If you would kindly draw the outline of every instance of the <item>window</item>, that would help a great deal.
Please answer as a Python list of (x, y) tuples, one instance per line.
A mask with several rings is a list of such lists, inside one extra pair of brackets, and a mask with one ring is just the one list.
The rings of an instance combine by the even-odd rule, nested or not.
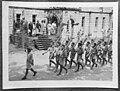
[(21, 14), (16, 14), (16, 21), (19, 22), (20, 22), (20, 18)]
[(105, 17), (103, 17), (102, 24), (102, 29), (104, 29), (105, 23)]
[(36, 15), (32, 15), (32, 21), (35, 25), (36, 21)]
[(98, 27), (98, 17), (96, 17), (95, 22), (95, 27)]
[(82, 17), (82, 25), (80, 26), (84, 27), (85, 23), (85, 17)]

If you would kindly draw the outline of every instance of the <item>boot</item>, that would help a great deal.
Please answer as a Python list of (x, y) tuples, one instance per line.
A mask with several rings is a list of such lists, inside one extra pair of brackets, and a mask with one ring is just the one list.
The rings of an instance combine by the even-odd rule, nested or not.
[(67, 74), (68, 70), (63, 66), (62, 65), (62, 69), (63, 67)]
[(35, 71), (31, 68), (30, 70), (34, 73), (33, 76), (36, 76), (37, 71)]
[(78, 72), (79, 70), (79, 68), (80, 66), (78, 62), (77, 66), (77, 70), (74, 72)]
[(57, 75), (57, 76), (61, 75), (62, 69), (61, 65), (60, 67), (60, 71)]
[(24, 80), (25, 80), (27, 76), (28, 72), (28, 69), (26, 69), (26, 71), (25, 76), (21, 79)]

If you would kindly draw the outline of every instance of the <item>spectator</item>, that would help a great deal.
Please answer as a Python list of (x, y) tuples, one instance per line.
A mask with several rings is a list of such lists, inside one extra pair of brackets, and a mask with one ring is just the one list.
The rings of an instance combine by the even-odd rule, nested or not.
[(21, 26), (22, 38), (22, 46), (24, 49), (25, 45), (25, 35), (27, 35), (28, 29), (28, 22), (24, 20), (26, 19), (23, 17), (21, 21)]
[(52, 24), (52, 29), (51, 34), (55, 34), (56, 32), (56, 27), (57, 29), (56, 22), (55, 20)]
[(36, 24), (36, 27), (40, 33), (41, 25), (39, 22), (39, 19)]
[(31, 21), (29, 24), (30, 33), (29, 31), (29, 36), (32, 36), (33, 24)]
[(48, 34), (49, 36), (52, 29), (52, 25), (50, 20), (47, 25)]

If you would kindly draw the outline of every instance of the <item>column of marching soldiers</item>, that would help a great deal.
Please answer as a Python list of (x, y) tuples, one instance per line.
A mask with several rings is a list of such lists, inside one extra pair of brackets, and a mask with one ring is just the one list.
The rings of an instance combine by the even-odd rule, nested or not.
[[(106, 42), (105, 38), (100, 39), (96, 42), (95, 42), (97, 38), (92, 39), (91, 40), (89, 36), (86, 36), (85, 39), (81, 40), (82, 39), (78, 39), (77, 42), (73, 42), (73, 39), (75, 38), (68, 39), (70, 40), (65, 40), (65, 42), (64, 44), (58, 41), (54, 42), (51, 43), (51, 47), (49, 47), (47, 51), (42, 54), (43, 55), (48, 52), (50, 53), (49, 56), (49, 64), (50, 68), (52, 63), (53, 64), (55, 65), (55, 69), (54, 72), (58, 72), (57, 76), (61, 75), (63, 68), (66, 72), (66, 73), (69, 71), (67, 70), (72, 68), (72, 64), (74, 63), (76, 68), (75, 67), (75, 72), (79, 72), (80, 68), (83, 69), (87, 66), (90, 67), (91, 71), (94, 67), (98, 67), (99, 65), (103, 66), (107, 64), (108, 63), (112, 64), (112, 39), (109, 38)], [(60, 67), (60, 70), (58, 70), (58, 67)], [(76, 56), (76, 61), (75, 59)]]

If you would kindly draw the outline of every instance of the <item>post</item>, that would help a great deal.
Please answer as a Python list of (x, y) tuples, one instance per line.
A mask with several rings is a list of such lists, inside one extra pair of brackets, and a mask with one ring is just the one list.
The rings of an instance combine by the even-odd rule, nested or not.
[(91, 12), (89, 12), (89, 25), (88, 34), (89, 36), (88, 37), (90, 38), (90, 33), (91, 35), (90, 31), (91, 25)]

